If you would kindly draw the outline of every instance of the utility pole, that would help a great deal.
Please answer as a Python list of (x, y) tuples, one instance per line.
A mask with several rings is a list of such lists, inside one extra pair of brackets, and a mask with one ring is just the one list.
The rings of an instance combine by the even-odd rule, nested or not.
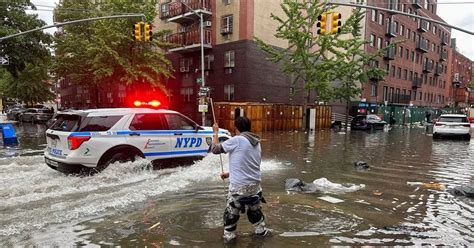
[(400, 11), (383, 8), (361, 4), (349, 3), (345, 3), (338, 1), (330, 1), (326, 4), (331, 5), (335, 5), (346, 6), (362, 8), (369, 9), (377, 10), (381, 11), (385, 11), (391, 14), (403, 15), (415, 18), (424, 20), (444, 26), (472, 35), (474, 35), (474, 32), (451, 25), (441, 21), (434, 20), (428, 17), (418, 16), (420, 15), (411, 14)]
[(94, 21), (99, 20), (107, 19), (126, 18), (137, 17), (141, 17), (144, 22), (145, 18), (144, 14), (127, 14), (125, 15), (119, 15), (107, 16), (90, 18), (82, 19), (71, 21), (59, 23), (56, 23), (52, 25), (49, 25), (34, 29), (14, 34), (3, 37), (0, 37), (0, 41), (5, 40), (11, 38), (29, 33), (46, 29), (55, 27), (59, 27), (71, 24)]
[[(204, 67), (205, 63), (204, 54), (204, 27), (203, 12), (199, 13), (194, 9), (189, 6), (189, 5), (182, 1), (180, 1), (181, 3), (199, 17), (200, 21), (200, 37), (201, 63), (201, 80), (202, 84), (201, 88), (205, 86), (205, 71)], [(205, 112), (202, 112), (202, 124), (204, 127), (206, 118), (205, 116)]]

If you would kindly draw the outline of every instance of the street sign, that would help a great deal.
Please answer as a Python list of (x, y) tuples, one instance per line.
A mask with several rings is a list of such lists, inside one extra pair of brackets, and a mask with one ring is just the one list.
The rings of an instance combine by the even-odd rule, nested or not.
[(205, 105), (199, 105), (199, 107), (198, 111), (201, 112), (208, 112), (208, 105), (207, 104)]
[(205, 92), (198, 92), (198, 96), (203, 97), (203, 96), (207, 96), (207, 93)]
[(9, 58), (7, 57), (0, 57), (0, 65), (9, 65)]
[(196, 80), (197, 84), (202, 85), (203, 81), (202, 78), (197, 78)]
[(206, 93), (210, 91), (210, 87), (200, 87), (199, 90), (199, 92)]

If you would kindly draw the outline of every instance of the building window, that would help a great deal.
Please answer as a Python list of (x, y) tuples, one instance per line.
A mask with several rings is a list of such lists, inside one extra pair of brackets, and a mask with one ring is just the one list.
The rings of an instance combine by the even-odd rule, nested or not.
[(411, 38), (411, 30), (407, 28), (406, 33), (406, 38), (409, 39)]
[(233, 84), (231, 85), (224, 85), (224, 99), (227, 101), (233, 101), (234, 99), (234, 86)]
[(406, 68), (404, 71), (403, 79), (406, 80), (407, 80), (408, 76), (408, 71)]
[(205, 58), (204, 64), (205, 70), (212, 70), (214, 66), (214, 55), (206, 55)]
[(191, 102), (191, 98), (193, 94), (193, 88), (191, 87), (187, 87), (189, 88), (181, 88), (180, 93), (183, 97), (183, 101), (186, 102)]
[(190, 65), (192, 65), (192, 59), (190, 58), (183, 58), (181, 59), (180, 60), (180, 72), (189, 72), (190, 70)]
[(383, 91), (383, 99), (384, 101), (388, 101), (388, 87), (386, 86), (384, 86)]
[(384, 14), (383, 13), (379, 13), (378, 20), (378, 24), (380, 25), (384, 25)]
[(383, 41), (381, 37), (378, 37), (377, 40), (377, 48), (380, 49), (382, 48)]
[(400, 36), (404, 36), (404, 33), (405, 29), (404, 25), (400, 25), (400, 33), (399, 31)]
[(392, 64), (390, 73), (392, 77), (395, 77), (395, 66), (393, 65)]
[(235, 67), (235, 51), (233, 50), (229, 51), (226, 51), (224, 54), (224, 67), (228, 68), (233, 67)]
[(421, 101), (422, 100), (422, 96), (423, 96), (422, 92), (419, 92), (419, 100)]
[(232, 3), (232, 0), (223, 0), (223, 3), (226, 5), (228, 5)]
[(403, 47), (400, 46), (399, 49), (399, 55), (401, 59), (403, 56)]
[(371, 95), (372, 97), (376, 97), (377, 95), (377, 85), (378, 84), (375, 83), (371, 84)]
[(400, 79), (401, 79), (401, 70), (403, 70), (399, 67), (398, 66), (397, 71), (396, 75), (397, 73), (396, 77)]
[(221, 22), (221, 34), (232, 34), (233, 30), (233, 15), (226, 15), (228, 16), (223, 16)]
[(433, 33), (434, 34), (436, 35), (437, 30), (437, 26), (433, 25), (433, 31), (432, 29)]
[(389, 96), (389, 101), (393, 102), (394, 98), (394, 88), (392, 87), (390, 87)]
[(405, 49), (405, 56), (406, 60), (409, 60), (409, 50), (407, 49)]
[(414, 62), (415, 60), (415, 53), (413, 50), (411, 53), (411, 61)]
[(377, 13), (376, 10), (371, 10), (371, 21), (376, 22)]
[(373, 34), (371, 34), (370, 39), (370, 46), (375, 47), (375, 35)]

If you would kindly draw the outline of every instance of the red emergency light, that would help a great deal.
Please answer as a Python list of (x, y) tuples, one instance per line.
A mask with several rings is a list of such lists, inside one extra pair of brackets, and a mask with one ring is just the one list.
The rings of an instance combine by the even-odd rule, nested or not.
[(140, 100), (135, 100), (134, 102), (134, 106), (137, 107), (147, 107), (152, 106), (150, 107), (155, 107), (155, 108), (160, 106), (161, 104), (161, 102), (157, 100), (153, 100), (148, 102), (138, 101)]

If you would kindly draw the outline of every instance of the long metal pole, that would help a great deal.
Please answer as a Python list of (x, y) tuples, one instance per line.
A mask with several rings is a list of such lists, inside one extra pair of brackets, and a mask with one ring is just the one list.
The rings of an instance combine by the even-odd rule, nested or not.
[[(200, 45), (201, 51), (201, 71), (202, 87), (206, 86), (205, 85), (205, 71), (204, 64), (205, 66), (204, 49), (204, 29), (203, 14), (201, 11), (200, 16), (200, 31), (201, 47)], [(206, 117), (205, 116), (205, 112), (202, 112), (202, 125), (205, 126), (205, 121)]]
[(410, 14), (400, 11), (393, 10), (389, 9), (366, 5), (361, 4), (349, 3), (345, 3), (337, 1), (330, 1), (326, 4), (333, 5), (337, 5), (355, 7), (377, 10), (381, 11), (385, 11), (391, 14), (403, 15), (428, 21), (431, 22), (454, 29), (458, 30), (465, 33), (472, 35), (474, 35), (474, 32), (457, 27), (446, 23), (442, 21), (440, 21), (434, 20), (428, 17), (419, 16), (419, 15)]
[(128, 14), (126, 15), (121, 15), (107, 16), (90, 18), (82, 19), (71, 21), (59, 23), (56, 23), (52, 25), (49, 25), (34, 29), (10, 35), (3, 37), (0, 38), (0, 41), (11, 38), (29, 33), (46, 29), (55, 27), (59, 27), (71, 24), (100, 20), (107, 19), (123, 18), (138, 17), (142, 17), (142, 20), (146, 20), (144, 14)]

